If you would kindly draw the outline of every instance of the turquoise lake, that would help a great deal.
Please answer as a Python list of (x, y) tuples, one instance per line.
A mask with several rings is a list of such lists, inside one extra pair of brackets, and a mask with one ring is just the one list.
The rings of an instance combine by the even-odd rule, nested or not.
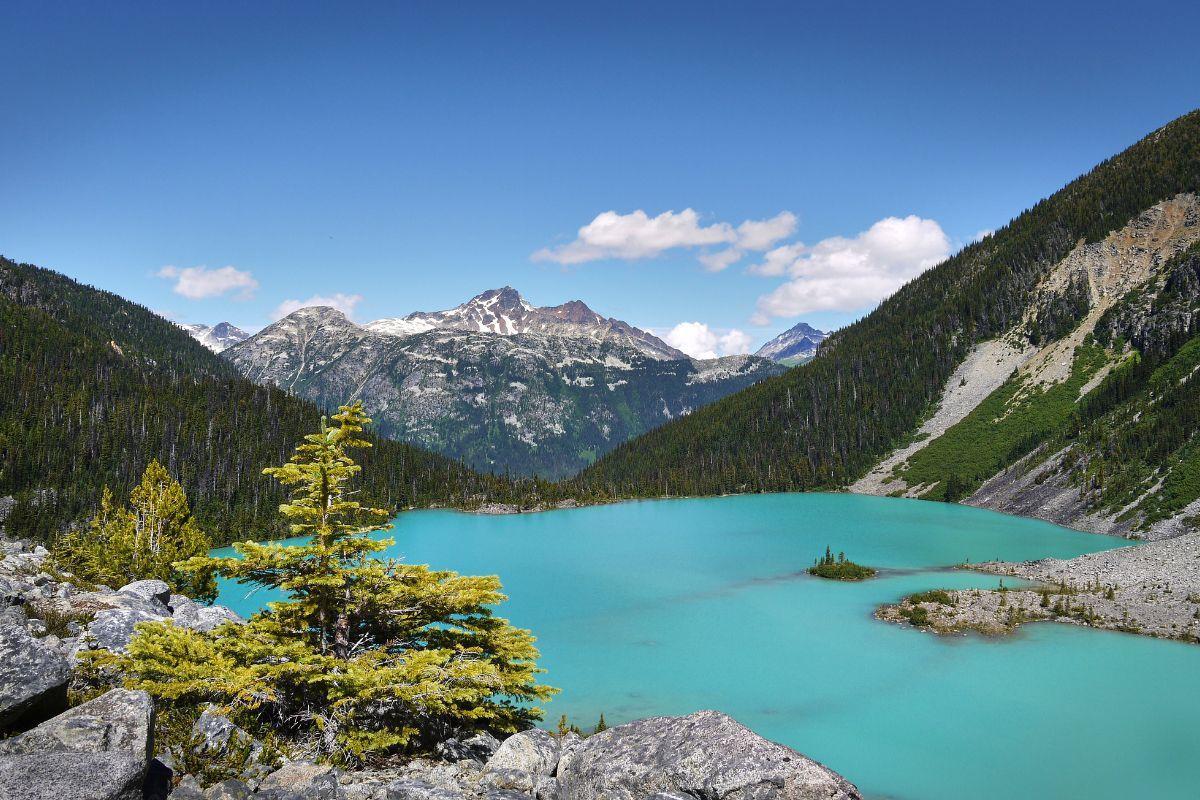
[[(997, 577), (946, 569), (964, 561), (1066, 557), (1122, 545), (1121, 541), (958, 505), (836, 494), (784, 494), (639, 502), (528, 515), (483, 516), (444, 511), (410, 512), (396, 519), (394, 557), (467, 573), (500, 575), (511, 598), (500, 613), (537, 634), (546, 682), (563, 690), (547, 707), (548, 724), (563, 713), (586, 728), (604, 711), (609, 724), (653, 714), (683, 714), (708, 707), (726, 712), (762, 735), (789, 745), (845, 774), (868, 796), (909, 800), (1020, 798), (1195, 798), (1200, 777), (1200, 646), (1048, 623), (1029, 625), (1010, 638), (939, 637), (872, 619), (874, 607), (923, 588), (996, 587)], [(803, 573), (827, 544), (858, 562), (882, 568), (881, 577), (855, 585), (824, 581)], [(226, 583), (219, 601), (247, 614), (270, 598)]]

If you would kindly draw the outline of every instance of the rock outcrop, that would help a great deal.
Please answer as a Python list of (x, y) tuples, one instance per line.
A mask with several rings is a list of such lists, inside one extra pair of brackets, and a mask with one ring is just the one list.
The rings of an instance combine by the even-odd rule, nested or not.
[(70, 666), (65, 656), (31, 634), (24, 611), (17, 606), (0, 613), (0, 731), (13, 728), (30, 721), (36, 722), (65, 708), (68, 682), (71, 676)]
[(807, 800), (861, 797), (855, 787), (838, 774), (790, 748), (765, 740), (721, 712), (703, 711), (684, 717), (653, 717), (612, 728), (588, 738), (561, 760), (557, 772), (560, 800), (638, 800), (659, 795), (712, 798), (716, 800)]
[(331, 766), (298, 761), (287, 764), (269, 775), (262, 783), (255, 797), (261, 800), (345, 800), (345, 792), (339, 781), (339, 772)]
[(0, 797), (13, 800), (142, 800), (153, 741), (153, 705), (147, 693), (116, 689), (72, 709), (18, 736), (0, 743)]

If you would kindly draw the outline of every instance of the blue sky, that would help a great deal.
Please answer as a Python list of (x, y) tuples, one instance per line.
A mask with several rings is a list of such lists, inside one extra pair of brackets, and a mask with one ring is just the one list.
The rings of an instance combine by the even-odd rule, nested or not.
[(451, 306), (486, 288), (512, 284), (538, 305), (582, 298), (600, 312), (665, 332), (686, 321), (702, 325), (676, 332), (693, 349), (744, 350), (801, 319), (829, 329), (863, 314), (883, 292), (1162, 124), (1200, 105), (1200, 3), (1067, 3), (843, 3), (371, 4), (222, 4), (5, 4), (5, 67), (0, 73), (0, 252), (111, 290), (184, 320), (261, 327), (290, 302), (340, 295), (359, 321)]

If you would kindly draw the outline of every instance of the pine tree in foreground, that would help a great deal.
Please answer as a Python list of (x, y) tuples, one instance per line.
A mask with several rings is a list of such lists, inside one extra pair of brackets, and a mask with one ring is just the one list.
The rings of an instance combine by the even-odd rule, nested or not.
[(215, 599), (217, 589), (212, 568), (198, 568), (185, 573), (175, 568), (175, 563), (207, 553), (212, 544), (193, 519), (184, 490), (157, 460), (152, 460), (145, 470), (141, 481), (130, 493), (130, 509), (117, 506), (109, 489), (104, 486), (99, 510), (84, 529), (69, 531), (58, 538), (52, 550), (55, 564), (85, 581), (117, 587), (136, 580), (151, 579), (163, 580), (179, 592), (203, 601)]
[(304, 545), (240, 543), (234, 546), (241, 558), (192, 558), (180, 568), (196, 574), (212, 569), (243, 584), (284, 591), (288, 599), (271, 603), (243, 625), (227, 624), (208, 634), (160, 623), (142, 625), (125, 655), (102, 654), (91, 656), (98, 668), (119, 670), (130, 688), (141, 688), (170, 703), (193, 707), (212, 701), (247, 725), (274, 730), (311, 754), (340, 763), (360, 763), (394, 750), (426, 747), (448, 735), (483, 729), (502, 734), (517, 731), (542, 716), (534, 702), (548, 699), (555, 690), (539, 684), (533, 635), (493, 615), (490, 609), (505, 599), (496, 576), (473, 577), (371, 557), (393, 543), (367, 536), (385, 527), (386, 511), (365, 507), (353, 499), (350, 482), (360, 470), (346, 451), (369, 446), (359, 435), (369, 420), (358, 403), (345, 407), (300, 444), (288, 464), (265, 471), (292, 489), (289, 501), (280, 507), (295, 534), (311, 537)]

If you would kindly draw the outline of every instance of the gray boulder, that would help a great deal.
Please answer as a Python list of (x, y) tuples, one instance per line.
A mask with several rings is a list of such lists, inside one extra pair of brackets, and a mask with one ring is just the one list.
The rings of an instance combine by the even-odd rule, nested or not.
[(218, 713), (210, 707), (204, 710), (193, 726), (192, 733), (195, 740), (194, 753), (206, 758), (214, 758), (228, 756), (241, 760), (241, 777), (250, 780), (259, 779), (271, 772), (271, 766), (263, 762), (262, 757), (264, 748), (262, 744), (228, 718)]
[(227, 622), (241, 624), (245, 621), (237, 614), (225, 606), (215, 605), (213, 606), (202, 606), (197, 608), (197, 618), (195, 623), (189, 626), (201, 632), (208, 632)]
[(66, 708), (67, 685), (71, 675), (70, 664), (64, 656), (33, 636), (26, 627), (24, 615), (18, 608), (10, 608), (0, 618), (0, 716), (0, 731), (22, 727), (42, 720)]
[(195, 627), (199, 620), (199, 604), (184, 595), (172, 594), (168, 600), (167, 604), (172, 614), (172, 618), (177, 625), (190, 628)]
[(95, 648), (107, 649), (116, 652), (124, 652), (135, 632), (136, 625), (140, 623), (161, 621), (166, 617), (142, 610), (130, 608), (113, 608), (97, 613), (94, 620), (87, 626), (87, 636), (88, 644)]
[(553, 776), (558, 765), (560, 753), (560, 740), (546, 731), (538, 728), (533, 728), (513, 735), (504, 740), (487, 762), (487, 771), (513, 770), (536, 775)]
[(190, 775), (183, 777), (179, 784), (175, 787), (169, 796), (168, 800), (206, 800), (205, 794), (198, 781), (195, 777)]
[(0, 752), (10, 754), (54, 753), (58, 752), (119, 753), (140, 759), (144, 768), (152, 755), (154, 710), (152, 701), (146, 692), (121, 689), (114, 689), (90, 701), (70, 709), (24, 733), (0, 742)]
[(329, 766), (296, 760), (287, 764), (270, 774), (264, 779), (255, 796), (256, 800), (344, 800), (345, 795), (339, 782), (339, 771)]
[(249, 785), (238, 779), (227, 779), (208, 788), (205, 792), (205, 800), (247, 800), (252, 794)]
[(153, 706), (147, 693), (124, 690), (113, 690), (41, 724), (32, 730), (4, 741), (0, 747), (0, 796), (8, 800), (31, 800), (46, 798), (57, 800), (141, 800), (152, 746)]
[(388, 785), (385, 790), (384, 796), (386, 800), (465, 800), (469, 796), (461, 791), (434, 786), (426, 782), (417, 780), (401, 780)]
[(790, 748), (765, 740), (721, 712), (703, 711), (684, 717), (652, 717), (606, 730), (583, 741), (558, 764), (560, 800), (639, 800), (659, 794), (730, 800), (861, 800), (857, 789), (838, 774)]
[(172, 593), (169, 585), (160, 580), (147, 579), (132, 582), (120, 588), (118, 593), (130, 594), (151, 602), (156, 603), (166, 608)]
[(61, 752), (49, 756), (41, 754), (0, 755), (0, 796), (6, 800), (142, 800), (145, 763), (131, 756), (109, 753)]
[(451, 738), (439, 743), (436, 749), (439, 756), (448, 761), (454, 762), (468, 760), (484, 763), (493, 755), (500, 746), (500, 742), (490, 734), (483, 732), (464, 739)]
[(199, 748), (208, 751), (221, 751), (226, 749), (232, 740), (236, 743), (246, 743), (251, 741), (251, 736), (226, 717), (216, 713), (211, 707), (204, 710), (193, 726), (193, 735), (201, 740)]
[(558, 796), (558, 784), (555, 778), (544, 774), (536, 774), (513, 769), (489, 769), (480, 778), (478, 787), (492, 794), (499, 792), (513, 792), (543, 800), (555, 800)]
[(486, 761), (499, 749), (501, 742), (487, 732), (482, 732), (466, 739), (461, 743), (476, 753), (479, 760)]

